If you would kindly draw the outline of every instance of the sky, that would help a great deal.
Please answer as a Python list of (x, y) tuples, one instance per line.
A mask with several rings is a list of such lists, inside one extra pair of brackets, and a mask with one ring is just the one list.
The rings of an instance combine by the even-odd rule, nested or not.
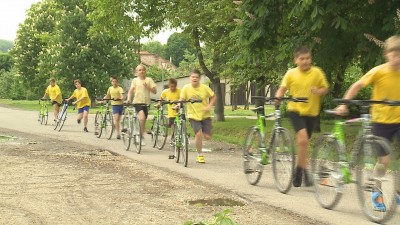
[[(38, 2), (42, 0), (0, 0), (0, 39), (14, 41), (18, 29), (18, 25), (24, 21), (26, 16), (26, 12), (32, 4), (33, 4)], [(162, 31), (158, 34), (154, 36), (152, 40), (159, 41), (163, 44), (167, 43), (168, 37), (176, 31), (167, 30), (166, 31)], [(140, 41), (144, 43), (150, 40), (146, 38)]]

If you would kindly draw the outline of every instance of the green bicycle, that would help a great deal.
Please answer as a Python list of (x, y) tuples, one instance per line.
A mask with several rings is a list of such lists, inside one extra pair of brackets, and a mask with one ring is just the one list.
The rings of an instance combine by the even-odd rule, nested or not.
[(156, 147), (160, 150), (162, 150), (165, 145), (168, 134), (168, 120), (166, 116), (164, 114), (164, 105), (170, 103), (167, 101), (159, 100), (155, 99), (151, 99), (152, 102), (159, 102), (161, 103), (156, 112), (152, 121), (151, 131), (152, 141), (152, 147)]
[[(275, 112), (267, 115), (265, 115), (264, 104), (263, 104), (252, 110), (257, 114), (257, 121), (255, 126), (250, 127), (247, 133), (243, 149), (244, 174), (251, 185), (256, 185), (260, 179), (265, 165), (269, 164), (269, 159), (268, 155), (271, 155), (273, 175), (277, 190), (283, 193), (287, 193), (290, 189), (292, 185), (292, 177), (295, 160), (295, 145), (289, 131), (281, 125), (281, 121), (280, 103), (275, 104)], [(294, 98), (288, 97), (280, 98), (260, 96), (252, 96), (252, 99), (258, 99), (263, 101), (263, 103), (276, 100), (284, 100), (298, 102), (306, 102), (307, 98)], [(268, 147), (266, 146), (265, 131), (267, 119), (275, 117), (275, 124), (269, 141)]]
[[(355, 182), (357, 185), (357, 192), (364, 215), (370, 220), (377, 223), (382, 223), (390, 219), (393, 215), (397, 207), (396, 196), (397, 169), (396, 160), (392, 160), (388, 170), (382, 177), (373, 173), (377, 164), (379, 156), (378, 152), (383, 152), (387, 154), (391, 154), (392, 148), (389, 142), (384, 138), (376, 136), (372, 134), (372, 127), (370, 119), (369, 109), (371, 104), (400, 105), (400, 101), (349, 100), (335, 99), (334, 101), (344, 104), (352, 104), (361, 106), (361, 117), (349, 120), (336, 119), (332, 133), (322, 133), (312, 151), (311, 170), (314, 181), (314, 192), (317, 200), (322, 207), (330, 209), (336, 206), (341, 198), (344, 185)], [(362, 122), (361, 130), (352, 149), (351, 155), (347, 156), (345, 150), (345, 139), (342, 125), (355, 122)], [(372, 194), (377, 191), (381, 192), (386, 208), (377, 210), (374, 206), (372, 200)], [(335, 111), (331, 110), (326, 112), (330, 114), (335, 114)], [(356, 174), (356, 180), (353, 179), (353, 174)]]
[(113, 115), (110, 109), (110, 102), (108, 102), (115, 99), (111, 98), (108, 98), (110, 99), (98, 99), (96, 100), (100, 102), (100, 107), (98, 111), (96, 113), (94, 125), (95, 125), (95, 134), (97, 138), (100, 138), (102, 134), (104, 128), (105, 136), (109, 141), (111, 139), (114, 129)]
[(189, 138), (186, 127), (186, 122), (185, 109), (184, 104), (189, 103), (200, 103), (203, 101), (200, 99), (188, 99), (190, 100), (185, 100), (173, 101), (168, 104), (180, 104), (179, 111), (176, 116), (175, 118), (174, 125), (174, 129), (172, 135), (172, 143), (174, 151), (174, 158), (176, 163), (179, 163), (180, 159), (180, 154), (182, 153), (183, 164), (186, 168), (188, 164), (188, 153), (189, 149), (188, 146), (189, 142), (188, 138)]
[(48, 102), (51, 100), (49, 99), (40, 98), (39, 100), (40, 110), (39, 108), (38, 119), (39, 123), (43, 125), (47, 125), (48, 121)]

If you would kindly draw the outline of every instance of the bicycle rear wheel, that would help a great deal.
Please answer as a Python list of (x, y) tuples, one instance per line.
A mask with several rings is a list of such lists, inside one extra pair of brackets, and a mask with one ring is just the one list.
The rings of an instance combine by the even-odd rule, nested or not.
[(132, 130), (132, 135), (133, 139), (137, 154), (140, 154), (141, 152), (142, 144), (141, 129), (140, 123), (138, 117), (134, 117), (132, 123), (133, 121)]
[(95, 117), (95, 122), (94, 120), (95, 127), (95, 131), (94, 133), (97, 138), (100, 138), (101, 137), (103, 128), (102, 125), (104, 123), (103, 118), (103, 116), (101, 112), (99, 111), (97, 111)]
[(262, 159), (262, 146), (263, 140), (260, 131), (257, 127), (254, 126), (249, 128), (245, 141), (243, 149), (244, 171), (246, 178), (251, 185), (256, 185), (259, 181), (262, 175), (263, 171), (263, 164), (261, 163)]
[(43, 107), (43, 111), (41, 113), (41, 124), (47, 125), (48, 119), (48, 109), (47, 105), (44, 105)]
[(39, 110), (38, 117), (38, 121), (41, 125), (42, 124), (43, 118), (42, 119), (43, 114), (42, 110), (43, 112), (42, 105)]
[(106, 111), (105, 114), (103, 123), (104, 125), (104, 129), (106, 138), (109, 140), (113, 137), (112, 136), (114, 129), (113, 117), (111, 112), (110, 111)]
[[(391, 159), (388, 169), (384, 174), (375, 171), (376, 169), (383, 164), (378, 165), (377, 162), (381, 152), (388, 154), (392, 154), (392, 149), (387, 140), (376, 136), (373, 136), (367, 139), (363, 139), (360, 143), (359, 147), (356, 173), (357, 183), (357, 191), (360, 204), (365, 215), (368, 219), (376, 223), (383, 223), (391, 218), (395, 212), (397, 205), (396, 199), (397, 179), (398, 176), (396, 159)], [(383, 202), (385, 206), (385, 210), (375, 208), (373, 205), (372, 198), (379, 195), (382, 196), (376, 198), (376, 202)]]
[(185, 121), (182, 121), (181, 124), (181, 128), (182, 146), (182, 155), (183, 163), (184, 167), (187, 167), (188, 163), (188, 152), (189, 154), (188, 147), (188, 138), (187, 134), (186, 125)]
[(168, 125), (169, 119), (164, 116), (163, 115), (159, 122), (158, 131), (158, 136), (156, 145), (159, 150), (162, 150), (165, 145), (167, 139), (168, 133)]
[(291, 189), (292, 185), (293, 171), (295, 164), (295, 148), (293, 139), (291, 136), (289, 131), (285, 128), (279, 127), (280, 128), (275, 128), (273, 136), (271, 149), (272, 161), (272, 168), (275, 185), (278, 191), (282, 193), (287, 193)]
[(132, 136), (131, 123), (129, 114), (125, 114), (122, 119), (121, 130), (121, 138), (124, 144), (125, 148), (125, 150), (129, 150), (131, 142)]
[(336, 206), (339, 202), (341, 198), (342, 194), (343, 183), (343, 176), (341, 172), (340, 159), (341, 146), (337, 140), (333, 135), (329, 134), (322, 134), (317, 140), (312, 152), (311, 169), (311, 173), (313, 177), (314, 187), (314, 194), (316, 198), (320, 205), (324, 208), (331, 209)]
[(173, 134), (172, 134), (174, 138), (173, 139), (174, 157), (176, 163), (179, 163), (180, 158), (181, 142), (180, 135), (181, 137), (180, 131), (178, 130), (179, 128), (177, 124), (175, 124)]

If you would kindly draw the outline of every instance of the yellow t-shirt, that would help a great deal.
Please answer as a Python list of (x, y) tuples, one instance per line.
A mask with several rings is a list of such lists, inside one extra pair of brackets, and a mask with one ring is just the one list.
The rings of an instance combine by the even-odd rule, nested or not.
[(199, 84), (201, 85), (195, 89), (191, 84), (186, 84), (182, 89), (180, 98), (185, 99), (183, 100), (196, 99), (202, 99), (202, 103), (195, 103), (191, 104), (191, 103), (186, 104), (187, 106), (188, 117), (191, 119), (198, 121), (202, 121), (203, 120), (211, 117), (211, 115), (210, 111), (206, 112), (205, 113), (204, 108), (208, 106), (210, 97), (214, 96), (214, 92), (211, 89), (211, 88), (203, 84)]
[[(178, 100), (180, 99), (181, 89), (179, 88), (177, 88), (173, 93), (169, 88), (164, 90), (163, 91), (161, 94), (161, 99), (169, 101), (173, 101)], [(172, 118), (176, 117), (177, 112), (173, 109), (174, 105), (168, 104), (168, 118)]]
[(62, 94), (60, 89), (58, 85), (56, 85), (53, 87), (50, 85), (49, 85), (46, 90), (45, 93), (48, 94), (51, 101), (55, 101), (60, 104), (61, 104), (62, 100)]
[(74, 91), (72, 96), (78, 100), (79, 99), (83, 97), (85, 98), (76, 104), (78, 109), (82, 108), (86, 106), (91, 106), (91, 101), (88, 94), (87, 89), (83, 87), (82, 86), (80, 90), (76, 89)]
[(150, 90), (146, 88), (145, 88), (143, 84), (145, 83), (152, 88), (156, 87), (156, 85), (152, 78), (146, 77), (145, 79), (135, 78), (132, 80), (131, 87), (133, 86), (135, 89), (135, 95), (133, 101), (133, 103), (142, 103), (149, 104), (150, 102)]
[[(119, 86), (118, 87), (114, 87), (112, 86), (108, 88), (107, 95), (111, 97), (110, 98), (118, 99), (122, 96), (120, 95), (125, 93), (124, 92), (123, 88)], [(111, 105), (123, 105), (123, 101), (122, 99), (118, 101), (111, 101)]]
[[(387, 100), (400, 101), (400, 93), (399, 89), (400, 79), (400, 72), (392, 70), (387, 63), (375, 67), (368, 72), (360, 79), (364, 81), (364, 85), (367, 86), (371, 84), (373, 85), (372, 100)], [(381, 105), (377, 104), (372, 106), (371, 111), (372, 117), (372, 121), (378, 123), (389, 124), (393, 124), (400, 123), (400, 106), (393, 106)]]
[(311, 87), (320, 88), (328, 88), (329, 86), (326, 79), (323, 71), (319, 67), (312, 66), (309, 70), (305, 72), (301, 71), (298, 67), (288, 70), (283, 79), (280, 87), (286, 87), (292, 97), (304, 97), (308, 98), (307, 103), (295, 102), (289, 102), (287, 110), (297, 112), (302, 116), (316, 116), (320, 113), (321, 100), (321, 96), (311, 93)]

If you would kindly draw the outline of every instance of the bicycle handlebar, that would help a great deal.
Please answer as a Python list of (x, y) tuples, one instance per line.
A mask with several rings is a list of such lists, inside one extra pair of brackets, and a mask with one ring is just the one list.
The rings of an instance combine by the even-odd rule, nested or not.
[(255, 99), (263, 100), (268, 101), (280, 100), (278, 101), (284, 100), (296, 102), (300, 102), (307, 103), (308, 98), (304, 97), (296, 97), (298, 98), (290, 97), (275, 97), (259, 96), (253, 96), (250, 98)]
[(392, 106), (400, 106), (400, 101), (386, 100), (358, 100), (340, 99), (333, 99), (334, 102), (337, 102), (341, 104), (345, 104), (363, 106), (368, 106), (374, 104), (382, 104)]
[(199, 103), (203, 101), (200, 99), (190, 99), (188, 100), (180, 100), (170, 101), (169, 104), (173, 104), (188, 103)]
[(151, 99), (152, 102), (161, 102), (161, 105), (169, 104), (171, 102), (169, 101), (168, 101), (160, 99)]

